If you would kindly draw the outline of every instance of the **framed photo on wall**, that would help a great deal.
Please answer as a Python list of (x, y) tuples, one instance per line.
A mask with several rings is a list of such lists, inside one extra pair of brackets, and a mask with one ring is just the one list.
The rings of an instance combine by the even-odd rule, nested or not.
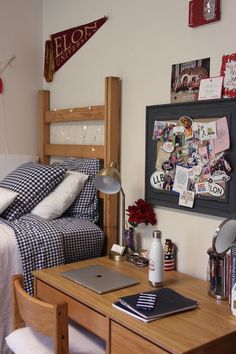
[(145, 199), (155, 206), (162, 206), (200, 213), (214, 215), (229, 218), (236, 218), (236, 185), (235, 181), (236, 151), (235, 137), (236, 133), (236, 99), (221, 100), (223, 99), (211, 100), (184, 103), (155, 105), (146, 107), (146, 155), (145, 178)]
[(209, 78), (210, 74), (210, 58), (205, 58), (186, 62), (180, 63), (172, 65), (171, 78), (171, 103), (194, 101), (198, 100), (198, 93), (201, 79)]

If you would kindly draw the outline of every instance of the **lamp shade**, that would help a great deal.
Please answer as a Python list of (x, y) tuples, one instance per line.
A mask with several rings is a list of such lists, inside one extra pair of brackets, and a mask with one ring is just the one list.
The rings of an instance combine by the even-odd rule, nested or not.
[(95, 187), (100, 191), (107, 194), (113, 194), (118, 193), (121, 189), (121, 180), (120, 175), (118, 171), (115, 167), (115, 166), (114, 162), (111, 162), (109, 166), (109, 167), (103, 169), (98, 172), (99, 173), (95, 176), (94, 183)]

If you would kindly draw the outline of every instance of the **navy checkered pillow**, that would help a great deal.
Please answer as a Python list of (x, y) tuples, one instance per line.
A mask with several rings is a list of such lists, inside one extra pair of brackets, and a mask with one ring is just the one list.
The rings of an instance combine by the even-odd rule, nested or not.
[(29, 162), (19, 166), (19, 167), (6, 176), (0, 183), (0, 187), (7, 188), (14, 191), (18, 193), (17, 197), (3, 213), (1, 217), (11, 221), (27, 213), (54, 189), (58, 183), (60, 183), (63, 178), (66, 171), (64, 168), (58, 166), (58, 167), (47, 166)]
[(64, 216), (75, 217), (91, 221), (92, 222), (97, 222), (99, 217), (98, 204), (98, 198), (97, 191), (95, 187), (93, 182), (95, 175), (99, 172), (100, 168), (100, 160), (95, 158), (80, 158), (82, 159), (70, 160), (66, 160), (62, 162), (54, 162), (52, 166), (54, 165), (58, 165), (70, 171), (75, 171), (75, 170), (88, 175), (89, 176), (82, 190), (71, 206), (67, 210), (64, 214)]

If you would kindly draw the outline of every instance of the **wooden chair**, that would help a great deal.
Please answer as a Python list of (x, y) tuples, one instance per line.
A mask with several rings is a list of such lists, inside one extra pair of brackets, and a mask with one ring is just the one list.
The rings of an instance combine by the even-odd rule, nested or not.
[(70, 324), (68, 325), (68, 317), (67, 304), (48, 304), (29, 295), (23, 289), (23, 275), (16, 275), (12, 277), (13, 293), (13, 332), (6, 337), (7, 346), (16, 354), (71, 354), (84, 353), (95, 354), (106, 353), (104, 341), (81, 327)]

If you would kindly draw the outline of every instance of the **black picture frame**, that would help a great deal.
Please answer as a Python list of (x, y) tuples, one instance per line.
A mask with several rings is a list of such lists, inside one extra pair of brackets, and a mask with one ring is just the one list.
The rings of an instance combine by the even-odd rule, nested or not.
[[(236, 155), (236, 99), (218, 99), (216, 100), (209, 100), (171, 104), (152, 105), (146, 107), (146, 142), (145, 181), (145, 199), (155, 207), (162, 206), (187, 211), (228, 218), (236, 218), (236, 188), (235, 177)], [(198, 119), (219, 118), (226, 116), (229, 129), (230, 141), (230, 148), (228, 151), (229, 160), (232, 168), (230, 181), (226, 183), (225, 194), (224, 198), (220, 198), (212, 197), (213, 198), (196, 197), (193, 208), (182, 207), (178, 204), (179, 196), (177, 192), (155, 189), (150, 185), (150, 178), (152, 174), (156, 169), (155, 167), (157, 154), (157, 141), (153, 139), (153, 130), (155, 121), (170, 121), (177, 120), (182, 116), (190, 116), (193, 120)]]

